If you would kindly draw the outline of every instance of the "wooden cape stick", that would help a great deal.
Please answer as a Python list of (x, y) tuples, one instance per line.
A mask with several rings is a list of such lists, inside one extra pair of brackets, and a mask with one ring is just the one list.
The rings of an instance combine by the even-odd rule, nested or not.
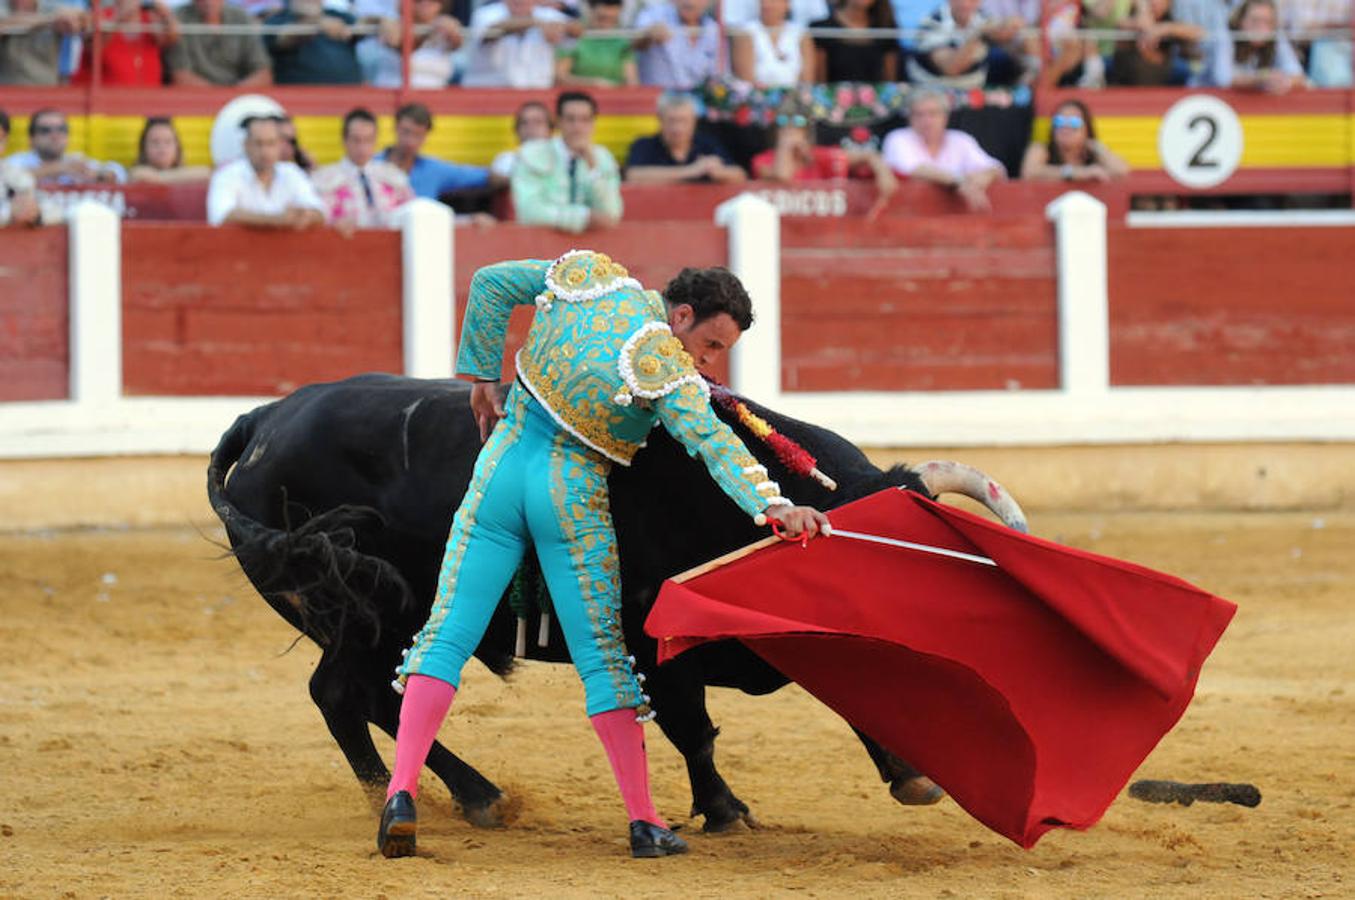
[(747, 556), (761, 549), (783, 542), (783, 539), (775, 535), (771, 535), (753, 543), (737, 549), (671, 577), (669, 580), (678, 583), (682, 583), (715, 570)]

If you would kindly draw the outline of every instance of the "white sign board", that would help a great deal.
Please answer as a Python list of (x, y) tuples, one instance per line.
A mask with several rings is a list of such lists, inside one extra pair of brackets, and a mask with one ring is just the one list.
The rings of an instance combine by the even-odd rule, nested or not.
[(1224, 182), (1236, 171), (1242, 155), (1243, 135), (1239, 118), (1228, 104), (1215, 96), (1192, 95), (1179, 100), (1168, 110), (1159, 127), (1158, 146), (1164, 169), (1175, 181), (1189, 188), (1200, 189), (1213, 187)]

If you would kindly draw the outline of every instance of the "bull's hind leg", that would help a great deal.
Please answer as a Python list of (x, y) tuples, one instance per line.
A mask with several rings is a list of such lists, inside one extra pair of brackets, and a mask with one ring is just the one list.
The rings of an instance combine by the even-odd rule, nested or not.
[(890, 793), (898, 803), (905, 805), (930, 805), (939, 802), (946, 794), (941, 788), (907, 762), (887, 751), (874, 740), (859, 729), (853, 728), (876, 766), (882, 780), (890, 785)]
[(697, 673), (689, 670), (680, 659), (652, 669), (646, 687), (658, 712), (657, 721), (662, 731), (686, 761), (693, 797), (692, 816), (704, 815), (703, 831), (721, 833), (742, 822), (753, 828), (758, 826), (747, 805), (737, 798), (717, 770), (714, 758), (714, 742), (719, 732), (710, 719), (705, 706), (705, 688)]

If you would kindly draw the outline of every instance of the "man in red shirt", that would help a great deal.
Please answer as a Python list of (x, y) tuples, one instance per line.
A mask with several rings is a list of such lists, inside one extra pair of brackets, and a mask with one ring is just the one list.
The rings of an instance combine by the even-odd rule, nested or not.
[[(102, 7), (102, 20), (113, 25), (115, 30), (105, 30), (101, 38), (100, 79), (104, 86), (160, 86), (164, 83), (161, 51), (177, 42), (179, 35), (177, 20), (163, 0), (152, 0), (143, 7), (141, 0), (118, 0), (117, 4)], [(71, 82), (78, 84), (88, 83), (92, 79), (93, 65), (91, 61), (93, 42), (88, 36), (84, 42), (84, 53), (79, 71)], [(146, 30), (121, 30), (137, 26)]]

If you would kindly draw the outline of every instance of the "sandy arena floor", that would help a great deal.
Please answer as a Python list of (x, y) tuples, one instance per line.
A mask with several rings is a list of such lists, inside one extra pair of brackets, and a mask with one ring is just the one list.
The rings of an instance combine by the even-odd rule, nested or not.
[[(426, 780), (419, 857), (387, 862), (373, 851), (375, 818), (307, 695), (306, 680), (318, 654), (308, 643), (285, 654), (294, 634), (256, 597), (235, 566), (195, 530), (41, 532), (0, 537), (0, 897), (316, 896), (699, 896), (1138, 897), (1355, 897), (1355, 514), (1346, 513), (1041, 515), (1033, 518), (1036, 533), (1176, 573), (1241, 604), (1240, 613), (1204, 672), (1196, 702), (1136, 777), (1255, 782), (1265, 795), (1261, 807), (1148, 805), (1122, 796), (1090, 833), (1050, 833), (1034, 851), (1024, 852), (988, 831), (947, 800), (935, 808), (903, 808), (893, 803), (844, 723), (793, 687), (763, 699), (717, 691), (712, 701), (724, 774), (765, 824), (761, 830), (720, 837), (690, 835), (693, 852), (685, 858), (633, 862), (625, 853), (622, 809), (570, 668), (532, 665), (504, 684), (474, 664), (443, 739), (518, 799), (521, 815), (507, 830), (477, 831), (455, 815), (445, 791)], [(682, 822), (690, 799), (680, 759), (653, 730), (652, 767), (660, 810)]]

